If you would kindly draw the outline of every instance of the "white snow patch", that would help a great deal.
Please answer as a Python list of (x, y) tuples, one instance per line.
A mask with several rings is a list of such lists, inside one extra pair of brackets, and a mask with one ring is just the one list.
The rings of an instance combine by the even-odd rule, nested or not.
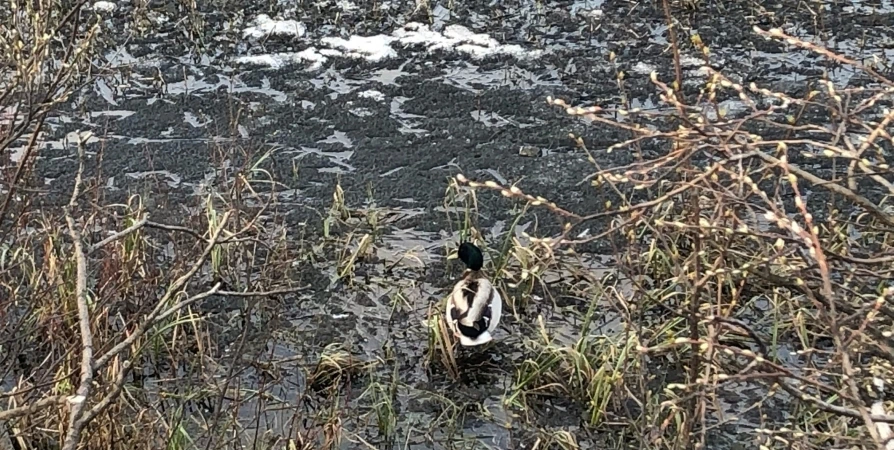
[(657, 70), (655, 66), (639, 61), (632, 68), (633, 72), (641, 74), (650, 75), (653, 71)]
[(253, 64), (267, 66), (277, 69), (286, 65), (294, 63), (307, 62), (311, 63), (310, 70), (315, 70), (321, 66), (329, 59), (314, 48), (314, 46), (300, 52), (286, 52), (266, 54), (252, 55), (237, 57), (234, 62), (241, 64)]
[(372, 99), (376, 101), (383, 101), (386, 95), (379, 91), (375, 90), (369, 90), (358, 93), (358, 96), (362, 98), (368, 98)]
[(341, 51), (333, 49), (323, 49), (319, 50), (319, 54), (330, 57), (340, 57), (344, 55)]
[(446, 27), (443, 33), (445, 37), (461, 42), (468, 42), (474, 45), (486, 47), (498, 47), (500, 44), (493, 38), (487, 35), (474, 33), (463, 25), (451, 25)]
[(346, 12), (352, 11), (358, 9), (358, 6), (352, 2), (348, 0), (339, 0), (336, 2), (336, 6), (340, 8), (342, 10)]
[(93, 3), (93, 9), (96, 11), (111, 12), (117, 9), (117, 5), (115, 3), (108, 1), (100, 0)]
[(298, 61), (295, 57), (296, 53), (279, 53), (275, 54), (268, 54), (252, 55), (237, 57), (234, 61), (239, 64), (250, 64), (268, 66), (274, 68), (279, 68), (288, 63)]
[(404, 45), (425, 44), (431, 49), (444, 48), (451, 46), (449, 40), (441, 33), (431, 30), (427, 25), (415, 22), (407, 23), (402, 29), (395, 30), (394, 34)]
[(700, 67), (705, 64), (705, 60), (691, 55), (681, 55), (680, 62), (682, 67)]
[(296, 37), (300, 37), (304, 35), (306, 31), (305, 25), (294, 20), (277, 20), (271, 19), (267, 14), (259, 14), (254, 22), (254, 25), (243, 30), (243, 37), (260, 38), (269, 35), (292, 35)]
[(352, 108), (354, 109), (349, 109), (349, 113), (361, 118), (366, 117), (368, 117), (374, 115), (375, 113), (367, 108)]
[(332, 37), (323, 38), (321, 41), (323, 44), (343, 50), (347, 56), (366, 59), (372, 61), (377, 61), (396, 56), (394, 49), (390, 47), (390, 43), (393, 39), (392, 37), (383, 35), (377, 35), (373, 36), (352, 36), (346, 40), (342, 38)]
[(395, 31), (394, 35), (401, 44), (408, 45), (421, 44), (426, 46), (429, 52), (440, 50), (453, 50), (470, 55), (474, 58), (479, 59), (489, 56), (503, 54), (521, 58), (540, 56), (540, 51), (528, 51), (518, 45), (507, 45), (501, 44), (495, 39), (485, 34), (474, 33), (463, 25), (448, 25), (441, 34), (431, 30), (428, 25), (412, 22)]
[(327, 56), (319, 51), (314, 47), (309, 48), (297, 53), (296, 55), (300, 60), (313, 63), (311, 69), (315, 69), (318, 68), (328, 60)]
[[(399, 44), (405, 47), (412, 46), (423, 46), (427, 52), (444, 51), (454, 51), (466, 54), (476, 59), (497, 55), (507, 55), (519, 58), (532, 58), (542, 54), (541, 50), (528, 50), (517, 44), (504, 45), (488, 35), (476, 33), (461, 25), (446, 26), (443, 32), (433, 31), (428, 25), (415, 22), (411, 22), (396, 30), (392, 35), (352, 36), (346, 39), (339, 37), (325, 37), (319, 42), (325, 47), (319, 49), (312, 47), (300, 52), (289, 52), (244, 56), (234, 59), (237, 63), (265, 65), (274, 68), (297, 62), (310, 62), (312, 70), (321, 67), (330, 57), (348, 57), (376, 62), (397, 57), (397, 52), (392, 45)], [(258, 26), (244, 30), (246, 36), (259, 37), (269, 33), (291, 33), (301, 37), (305, 31), (304, 25), (294, 21), (272, 21), (265, 15), (260, 15), (257, 20)]]

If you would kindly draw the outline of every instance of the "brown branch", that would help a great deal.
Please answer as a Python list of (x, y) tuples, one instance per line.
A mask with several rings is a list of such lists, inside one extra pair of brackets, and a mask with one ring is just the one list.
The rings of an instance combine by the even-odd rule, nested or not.
[(28, 405), (1, 411), (0, 412), (0, 422), (8, 421), (20, 417), (30, 415), (48, 407), (58, 405), (64, 404), (68, 402), (68, 396), (53, 396), (38, 400)]
[(679, 46), (677, 41), (677, 37), (674, 25), (674, 21), (670, 11), (669, 0), (662, 0), (663, 11), (666, 19), (667, 20), (668, 32), (673, 53), (673, 60), (675, 72), (675, 89), (681, 91), (683, 88), (683, 80), (680, 56)]
[[(203, 236), (203, 235), (188, 227), (177, 225), (171, 225), (150, 221), (146, 221), (143, 226), (146, 228), (156, 229), (173, 232), (179, 232), (187, 234), (202, 242), (209, 242), (209, 239)], [(258, 241), (254, 238), (239, 238), (237, 237), (252, 225), (257, 218), (257, 214), (256, 217), (238, 232), (235, 233), (231, 236), (218, 240), (218, 244), (243, 242), (248, 241)]]
[[(16, 190), (19, 183), (25, 172), (26, 167), (31, 158), (32, 151), (36, 146), (36, 142), (38, 138), (48, 111), (44, 111), (37, 117), (37, 125), (31, 135), (26, 145), (26, 149), (18, 164), (15, 172), (7, 190), (7, 193), (0, 209), (0, 227), (6, 216), (11, 201), (15, 196)], [(4, 149), (8, 148), (7, 144), (0, 145), (0, 149)], [(28, 118), (29, 121), (34, 119)]]
[[(159, 315), (165, 311), (165, 307), (175, 295), (179, 294), (186, 285), (198, 271), (205, 262), (213, 249), (218, 243), (221, 234), (232, 212), (228, 210), (220, 220), (220, 225), (213, 232), (203, 252), (186, 273), (171, 284), (155, 307), (127, 338), (117, 344), (111, 349), (95, 360), (94, 368), (101, 368), (112, 358), (145, 334), (159, 319)], [(220, 287), (218, 283), (216, 290)]]
[[(838, 391), (831, 387), (795, 374), (786, 368), (768, 361), (762, 356), (751, 351), (725, 345), (714, 344), (719, 348), (756, 361), (759, 365), (768, 368), (773, 372), (759, 372), (767, 376), (774, 374), (782, 374), (774, 381), (787, 392), (801, 400), (818, 406), (821, 410), (857, 419), (863, 418), (860, 412), (851, 408), (831, 404), (811, 395), (807, 394), (785, 382), (784, 378), (796, 380), (815, 387), (820, 390), (834, 394)], [(641, 348), (639, 352), (650, 353), (662, 348), (689, 345), (694, 344), (689, 338), (681, 338), (670, 344), (664, 344), (650, 348)], [(894, 415), (888, 414), (884, 415), (873, 414), (869, 416), (873, 422), (894, 423)], [(700, 340), (694, 342), (700, 345), (707, 342)], [(842, 397), (854, 401), (847, 396)]]
[(71, 406), (68, 432), (62, 447), (63, 450), (74, 450), (79, 443), (82, 427), (81, 417), (85, 405), (90, 394), (93, 377), (93, 339), (89, 309), (87, 302), (87, 277), (86, 258), (80, 233), (77, 229), (69, 211), (66, 215), (69, 233), (74, 243), (74, 250), (76, 262), (76, 289), (75, 293), (78, 312), (78, 320), (81, 337), (81, 354), (80, 383), (76, 391), (76, 395), (69, 399)]
[(198, 301), (206, 298), (219, 292), (219, 290), (222, 286), (222, 282), (218, 282), (210, 289), (201, 293), (188, 298), (173, 305), (157, 315), (153, 321), (153, 324), (162, 321), (186, 307)]
[(82, 236), (78, 229), (72, 216), (72, 210), (76, 204), (82, 182), (84, 166), (84, 142), (79, 142), (78, 148), (79, 158), (79, 165), (70, 200), (65, 209), (65, 217), (68, 227), (68, 231), (73, 243), (73, 248), (76, 265), (76, 282), (75, 293), (78, 315), (78, 320), (81, 342), (80, 382), (75, 395), (68, 398), (71, 407), (69, 421), (69, 427), (62, 445), (62, 450), (74, 450), (80, 442), (80, 437), (84, 424), (82, 420), (82, 415), (90, 395), (94, 373), (93, 368), (93, 358), (94, 348), (90, 314), (87, 295), (87, 263)]
[(127, 236), (137, 231), (146, 225), (148, 221), (146, 216), (144, 218), (138, 221), (129, 227), (106, 238), (90, 247), (87, 252), (87, 255), (91, 255), (96, 251), (108, 244), (112, 242)]
[[(845, 349), (840, 325), (836, 307), (835, 294), (832, 289), (831, 276), (829, 266), (821, 245), (817, 230), (813, 225), (812, 215), (808, 212), (796, 179), (789, 176), (789, 181), (794, 193), (795, 203), (806, 225), (802, 231), (813, 244), (813, 251), (811, 255), (818, 265), (822, 281), (822, 294), (829, 299), (828, 318), (833, 341), (838, 349)], [(852, 396), (859, 399), (859, 389), (854, 378), (854, 371), (849, 352), (845, 350), (840, 352), (841, 364), (844, 375), (843, 379)], [(859, 405), (857, 409), (866, 426), (869, 433), (875, 442), (881, 445), (881, 441), (876, 424), (872, 420), (870, 411), (863, 405)], [(791, 169), (786, 158), (781, 165), (787, 175), (791, 175)], [(781, 147), (785, 156), (785, 147)]]
[[(816, 397), (808, 395), (789, 385), (779, 378), (775, 381), (784, 391), (800, 400), (813, 404), (823, 411), (857, 419), (863, 418), (863, 415), (858, 411), (842, 406), (834, 405), (824, 401)], [(873, 422), (890, 423), (894, 423), (894, 415), (883, 415), (871, 414), (868, 416)]]
[[(28, 110), (19, 126), (13, 126), (10, 132), (0, 144), (0, 150), (5, 150), (23, 135), (31, 125), (35, 125), (9, 186), (8, 191), (0, 208), (0, 227), (7, 214), (11, 199), (15, 197), (15, 192), (36, 147), (36, 143), (47, 117), (53, 106), (68, 96), (64, 93), (60, 93), (60, 88), (65, 78), (71, 76), (77, 66), (77, 59), (84, 57), (85, 52), (77, 52), (78, 47), (76, 43), (80, 20), (80, 11), (88, 0), (79, 0), (61, 19), (50, 35), (57, 36), (65, 26), (71, 24), (71, 34), (65, 48), (65, 53), (60, 61), (64, 63), (44, 90), (46, 94), (36, 98), (29, 98)], [(45, 46), (49, 45), (50, 40), (45, 40), (40, 47), (34, 49), (32, 53), (36, 62), (45, 59)], [(95, 26), (82, 41), (90, 41), (95, 35)], [(3, 95), (4, 99), (13, 92), (15, 86), (10, 86)], [(68, 88), (63, 88), (63, 92), (73, 90)], [(25, 72), (31, 72), (30, 66)], [(15, 115), (12, 120), (15, 124)]]
[(304, 290), (311, 286), (301, 286), (303, 287), (287, 288), (265, 291), (245, 291), (241, 292), (231, 291), (217, 291), (217, 295), (239, 297), (253, 297), (270, 296), (294, 293)]
[(121, 369), (111, 390), (103, 399), (91, 408), (89, 412), (86, 413), (82, 419), (85, 425), (90, 423), (95, 417), (103, 412), (120, 394), (126, 381), (132, 365), (130, 361), (125, 361), (122, 365)]
[[(894, 227), (894, 217), (889, 216), (871, 201), (851, 190), (839, 184), (833, 183), (816, 176), (792, 164), (788, 164), (789, 171), (815, 185), (822, 187), (847, 198), (865, 209), (882, 222), (889, 226)], [(772, 156), (761, 151), (756, 151), (755, 154), (766, 162), (776, 165), (782, 163), (779, 159)]]
[(775, 28), (766, 31), (754, 25), (753, 31), (763, 36), (783, 39), (788, 43), (820, 54), (828, 58), (836, 61), (840, 63), (853, 66), (870, 75), (877, 81), (888, 86), (894, 86), (894, 82), (883, 76), (870, 67), (846, 57), (832, 52), (816, 45), (786, 34), (781, 29)]
[[(79, 315), (82, 327), (86, 322), (87, 332), (82, 331), (82, 349), (81, 384), (75, 396), (56, 396), (42, 399), (30, 405), (0, 412), (0, 420), (8, 420), (28, 415), (53, 405), (68, 403), (72, 405), (69, 430), (65, 439), (65, 449), (77, 448), (83, 428), (120, 396), (131, 366), (131, 361), (125, 361), (110, 392), (90, 409), (85, 410), (94, 373), (108, 364), (111, 359), (130, 346), (156, 324), (192, 304), (216, 294), (237, 297), (260, 297), (296, 293), (309, 287), (305, 286), (261, 291), (220, 291), (222, 283), (218, 282), (210, 289), (169, 306), (170, 301), (197, 272), (215, 246), (223, 242), (220, 237), (231, 213), (227, 211), (222, 218), (220, 225), (213, 233), (204, 252), (187, 273), (172, 284), (155, 308), (131, 334), (97, 359), (93, 359), (92, 335), (89, 328), (89, 313), (86, 302), (86, 256), (83, 251), (82, 237), (78, 231), (70, 214), (66, 216), (72, 238), (75, 242), (75, 250), (79, 276), (77, 292), (85, 294), (78, 297)], [(93, 252), (111, 242), (134, 232), (150, 223), (144, 219), (90, 247)], [(79, 189), (75, 188), (67, 209), (70, 210), (77, 200)], [(165, 228), (182, 228), (175, 231), (189, 230), (184, 227), (165, 226)], [(80, 187), (82, 170), (75, 180)], [(190, 230), (190, 234), (199, 235)], [(85, 367), (88, 361), (91, 367)]]
[(183, 232), (192, 236), (199, 240), (207, 242), (207, 239), (201, 234), (188, 227), (176, 225), (170, 225), (149, 221), (145, 223), (145, 228), (151, 228), (169, 231)]

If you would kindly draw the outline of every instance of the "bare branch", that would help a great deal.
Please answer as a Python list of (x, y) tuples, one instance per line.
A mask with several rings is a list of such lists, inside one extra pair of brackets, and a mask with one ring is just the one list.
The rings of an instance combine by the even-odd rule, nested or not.
[(171, 225), (159, 223), (151, 221), (147, 221), (144, 227), (158, 229), (168, 231), (173, 231), (185, 233), (190, 235), (201, 241), (207, 241), (207, 239), (201, 234), (188, 227), (175, 225)]
[(68, 396), (53, 396), (38, 400), (28, 405), (2, 411), (0, 411), (0, 422), (8, 421), (16, 418), (30, 415), (48, 407), (52, 406), (65, 404), (68, 400)]
[(93, 254), (96, 251), (112, 242), (125, 237), (137, 231), (146, 225), (148, 221), (148, 217), (145, 217), (138, 221), (126, 229), (116, 233), (91, 246), (87, 252), (88, 256)]
[(76, 262), (76, 297), (79, 327), (81, 336), (81, 366), (80, 383), (74, 396), (68, 399), (71, 406), (68, 431), (61, 450), (74, 450), (80, 441), (80, 436), (83, 426), (82, 415), (90, 394), (93, 377), (93, 338), (87, 296), (87, 265), (81, 236), (69, 211), (66, 216), (69, 233), (74, 243), (74, 250)]
[(84, 166), (84, 141), (78, 144), (79, 164), (71, 197), (65, 212), (65, 217), (68, 227), (68, 231), (73, 243), (74, 256), (76, 263), (76, 282), (75, 293), (81, 342), (80, 382), (75, 395), (69, 398), (70, 407), (69, 427), (62, 445), (62, 450), (74, 450), (80, 442), (80, 437), (84, 424), (82, 420), (82, 415), (90, 396), (94, 374), (93, 369), (93, 358), (94, 348), (90, 314), (87, 295), (87, 262), (82, 238), (73, 218), (71, 212), (75, 205), (80, 191)]
[[(826, 189), (841, 195), (851, 200), (871, 213), (878, 219), (887, 225), (894, 227), (894, 218), (887, 214), (872, 202), (864, 197), (839, 184), (830, 182), (788, 163), (788, 167), (791, 172), (815, 185)], [(757, 151), (756, 155), (771, 164), (778, 165), (782, 162), (778, 159), (761, 151)]]
[(242, 292), (230, 291), (218, 291), (218, 295), (237, 297), (253, 297), (270, 296), (288, 294), (299, 292), (307, 289), (311, 286), (302, 286), (304, 287), (286, 288), (267, 291), (246, 291)]
[[(215, 229), (202, 254), (192, 265), (185, 275), (180, 277), (171, 284), (153, 309), (127, 338), (120, 342), (97, 359), (95, 363), (96, 368), (102, 367), (112, 358), (145, 334), (151, 327), (155, 325), (166, 306), (176, 294), (182, 291), (183, 287), (188, 283), (206, 261), (212, 250), (217, 244), (221, 234), (227, 223), (232, 212), (228, 210), (220, 220), (220, 225)], [(214, 290), (219, 289), (219, 283)]]
[(103, 412), (115, 400), (116, 400), (122, 391), (123, 387), (126, 382), (132, 366), (131, 362), (128, 360), (123, 363), (111, 390), (105, 397), (91, 408), (82, 418), (84, 425), (89, 424), (95, 417)]

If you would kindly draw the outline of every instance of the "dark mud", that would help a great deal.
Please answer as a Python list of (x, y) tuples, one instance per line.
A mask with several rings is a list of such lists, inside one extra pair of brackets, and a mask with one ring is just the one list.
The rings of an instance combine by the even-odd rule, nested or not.
[[(517, 425), (500, 400), (526, 350), (519, 335), (534, 332), (532, 326), (509, 317), (489, 355), (463, 354), (468, 371), (459, 383), (424, 367), (427, 308), (444, 295), (456, 270), (445, 265), (444, 248), (457, 237), (442, 207), (448, 178), (462, 172), (469, 178), (511, 183), (578, 213), (598, 211), (613, 195), (582, 183), (595, 168), (568, 137), (569, 132), (583, 137), (602, 168), (626, 163), (633, 157), (626, 151), (599, 151), (629, 136), (615, 129), (584, 123), (545, 103), (548, 96), (563, 98), (574, 104), (616, 106), (627, 100), (640, 107), (653, 109), (659, 100), (648, 75), (655, 70), (664, 81), (674, 77), (666, 24), (659, 2), (591, 1), (433, 3), (430, 27), (437, 32), (456, 24), (538, 55), (531, 57), (501, 54), (476, 59), (462, 53), (393, 44), (394, 55), (382, 60), (332, 56), (322, 63), (275, 60), (278, 68), (238, 58), (327, 48), (322, 39), (391, 34), (413, 20), (428, 23), (428, 15), (409, 2), (326, 2), (293, 7), (278, 2), (201, 2), (194, 17), (173, 3), (141, 9), (148, 32), (138, 34), (131, 21), (132, 7), (121, 2), (108, 16), (102, 78), (51, 119), (37, 166), (38, 179), (45, 179), (44, 208), (66, 203), (76, 165), (75, 148), (64, 141), (78, 131), (93, 131), (88, 168), (95, 173), (99, 154), (110, 203), (139, 192), (150, 203), (156, 220), (177, 221), (186, 206), (200, 205), (207, 189), (246, 163), (273, 151), (263, 165), (280, 184), (278, 212), (287, 216), (286, 228), (317, 235), (337, 182), (344, 188), (346, 205), (359, 208), (372, 202), (390, 218), (373, 266), (351, 286), (328, 286), (335, 272), (330, 261), (318, 261), (302, 275), (315, 291), (253, 315), (245, 358), (278, 362), (277, 369), (295, 375), (331, 343), (349, 343), (350, 350), (364, 359), (389, 361), (371, 373), (397, 383), (398, 435), (415, 436), (406, 443), (413, 448), (447, 448), (457, 441), (475, 441), (492, 448), (529, 448), (537, 431)], [(751, 27), (780, 27), (801, 38), (813, 37), (855, 57), (894, 58), (891, 3), (846, 1), (810, 3), (823, 11), (820, 19), (802, 2), (734, 2), (706, 0), (696, 12), (673, 5), (677, 20), (711, 47), (710, 65), (743, 82), (753, 82), (794, 94), (825, 73), (836, 83), (862, 83), (849, 69), (823, 63), (815, 56), (756, 36)], [(288, 414), (274, 412), (308, 387), (298, 374), (271, 388), (260, 371), (250, 370), (238, 381), (249, 388), (266, 389), (278, 400), (262, 405), (272, 411), (252, 426), (274, 437), (289, 433)], [(571, 418), (581, 413), (557, 398), (544, 403), (537, 426), (569, 429), (585, 448), (598, 448), (605, 437), (589, 435)], [(481, 193), (478, 225), (497, 246), (512, 217), (508, 202), (497, 194)], [(306, 26), (305, 35), (245, 39), (243, 31), (258, 14), (297, 20)], [(525, 321), (541, 314), (559, 337), (580, 313), (572, 306), (534, 305), (520, 314)], [(687, 93), (697, 92), (702, 60), (684, 35), (681, 43)], [(534, 211), (526, 220), (529, 232), (554, 233), (560, 224), (548, 212)], [(378, 439), (370, 424), (357, 419), (342, 426), (374, 442)], [(201, 31), (184, 40), (182, 25), (201, 18)], [(214, 318), (224, 336), (236, 309)], [(357, 389), (348, 395), (347, 408), (362, 408)], [(418, 264), (398, 256), (409, 250), (420, 256)], [(522, 156), (521, 147), (540, 148), (539, 156)], [(617, 71), (625, 72), (624, 92), (618, 90)], [(598, 332), (611, 332), (611, 318), (606, 318)], [(363, 387), (371, 375), (362, 372), (355, 383)], [(736, 428), (729, 434), (716, 442), (732, 441)], [(725, 99), (732, 112), (741, 104)], [(379, 268), (395, 265), (389, 274)]]

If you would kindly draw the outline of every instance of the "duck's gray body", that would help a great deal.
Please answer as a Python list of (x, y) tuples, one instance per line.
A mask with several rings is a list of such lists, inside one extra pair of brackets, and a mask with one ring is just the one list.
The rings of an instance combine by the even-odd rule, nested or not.
[(462, 280), (455, 285), (447, 304), (446, 315), (448, 324), (463, 346), (477, 346), (490, 342), (493, 338), (492, 334), (499, 324), (502, 310), (502, 298), (491, 282), (477, 271), (468, 270)]

